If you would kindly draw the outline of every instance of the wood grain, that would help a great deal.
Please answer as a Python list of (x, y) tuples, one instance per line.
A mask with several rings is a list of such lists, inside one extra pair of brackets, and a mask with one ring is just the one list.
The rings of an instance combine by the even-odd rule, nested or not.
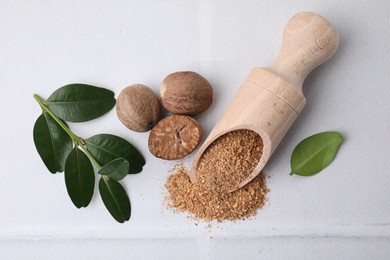
[(208, 146), (219, 137), (228, 132), (239, 129), (249, 129), (259, 133), (264, 143), (263, 154), (257, 166), (251, 175), (241, 183), (240, 187), (244, 186), (261, 171), (284, 136), (303, 108), (306, 102), (302, 92), (302, 83), (309, 72), (332, 57), (338, 46), (339, 39), (337, 31), (327, 20), (318, 14), (307, 12), (301, 12), (292, 17), (285, 27), (282, 46), (278, 56), (270, 66), (265, 68), (255, 68), (251, 71), (222, 116), (196, 154), (189, 174), (192, 182), (196, 180), (196, 170), (198, 163)]

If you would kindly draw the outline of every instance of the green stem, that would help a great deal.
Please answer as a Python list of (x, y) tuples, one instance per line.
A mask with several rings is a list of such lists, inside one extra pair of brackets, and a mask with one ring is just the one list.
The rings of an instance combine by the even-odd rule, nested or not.
[(92, 162), (96, 167), (99, 171), (102, 167), (90, 153), (86, 148), (80, 141), (78, 144), (87, 156)]
[(67, 125), (50, 110), (45, 104), (45, 100), (42, 99), (39, 95), (35, 94), (32, 96), (35, 98), (42, 109), (42, 110), (46, 112), (61, 126), (72, 139), (75, 143), (78, 143), (80, 138), (71, 131)]
[(82, 149), (87, 156), (98, 169), (98, 171), (102, 167), (90, 153), (86, 148), (85, 145), (85, 141), (81, 138), (72, 132), (66, 124), (59, 118), (46, 106), (45, 102), (46, 101), (39, 96), (40, 95), (34, 94), (33, 96), (36, 100), (42, 109), (44, 111), (48, 113), (63, 129), (72, 139), (74, 143)]

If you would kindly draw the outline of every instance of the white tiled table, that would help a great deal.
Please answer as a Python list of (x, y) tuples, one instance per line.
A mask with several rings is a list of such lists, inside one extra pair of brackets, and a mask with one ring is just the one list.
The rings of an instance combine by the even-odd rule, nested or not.
[[(3, 107), (0, 111), (1, 125), (0, 246), (1, 258), (10, 259), (299, 259), (390, 259), (390, 115), (390, 18), (390, 3), (386, 1), (178, 1), (0, 1), (0, 91)], [(242, 81), (253, 66), (265, 66), (272, 62), (279, 49), (284, 25), (293, 14), (304, 10), (318, 12), (330, 20), (340, 33), (340, 47), (334, 58), (313, 72), (304, 83), (307, 105), (265, 169), (270, 189), (268, 205), (253, 219), (234, 223), (213, 223), (212, 227), (187, 219), (185, 214), (175, 214), (166, 210), (162, 204), (164, 196), (163, 184), (173, 163), (155, 159), (146, 148), (148, 135), (128, 131), (118, 120), (113, 110), (103, 117), (84, 124), (71, 124), (71, 128), (83, 137), (105, 132), (122, 136), (134, 143), (146, 157), (147, 163), (142, 174), (127, 177), (123, 182), (132, 202), (132, 220), (121, 225), (116, 223), (105, 209), (97, 192), (87, 209), (77, 210), (68, 198), (62, 174), (52, 175), (47, 172), (33, 145), (32, 127), (41, 110), (31, 96), (37, 92), (45, 98), (58, 87), (73, 82), (94, 84), (113, 89), (117, 96), (121, 89), (132, 83), (143, 83), (158, 91), (160, 82), (169, 73), (180, 70), (194, 70), (206, 77), (214, 87), (216, 101), (207, 112), (197, 117), (207, 134), (222, 113)], [(288, 176), (290, 154), (297, 143), (308, 135), (327, 130), (340, 131), (346, 138), (334, 162), (321, 174), (308, 178)], [(191, 156), (184, 163), (189, 165)]]

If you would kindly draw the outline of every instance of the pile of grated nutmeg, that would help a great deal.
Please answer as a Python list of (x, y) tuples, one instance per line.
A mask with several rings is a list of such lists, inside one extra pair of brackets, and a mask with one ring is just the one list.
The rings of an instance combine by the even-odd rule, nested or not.
[(241, 181), (247, 178), (257, 165), (261, 157), (263, 148), (263, 144), (259, 135), (253, 131), (249, 130), (237, 130), (228, 133), (220, 137), (210, 145), (202, 156), (199, 162), (195, 182), (192, 183), (189, 178), (186, 169), (182, 167), (176, 169), (167, 179), (165, 186), (169, 194), (166, 199), (166, 206), (181, 212), (187, 212), (196, 219), (202, 219), (206, 221), (216, 220), (216, 221), (244, 219), (255, 215), (258, 209), (263, 207), (266, 201), (266, 195), (269, 190), (266, 185), (264, 174), (262, 172), (250, 182), (241, 188), (237, 189)]

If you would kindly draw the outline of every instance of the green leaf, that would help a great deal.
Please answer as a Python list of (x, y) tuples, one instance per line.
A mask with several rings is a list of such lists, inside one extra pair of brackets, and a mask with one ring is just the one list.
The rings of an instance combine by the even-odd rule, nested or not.
[(322, 132), (309, 137), (305, 139), (298, 144), (293, 151), (291, 159), (291, 167), (292, 169), (290, 175), (296, 174), (303, 176), (310, 176), (315, 174), (319, 172), (328, 166), (333, 160), (339, 147), (343, 141), (343, 137), (337, 132)]
[(71, 138), (61, 127), (47, 112), (43, 112), (38, 118), (35, 123), (33, 130), (33, 137), (36, 148), (45, 165), (51, 173), (62, 172), (64, 169), (66, 159), (69, 153), (72, 149), (73, 144)]
[(120, 224), (130, 219), (131, 211), (131, 207), (130, 202), (125, 190), (120, 183), (115, 180), (106, 178), (105, 176), (101, 176), (99, 183), (99, 189), (103, 202), (107, 209), (116, 221), (117, 220)]
[(118, 180), (118, 181), (122, 179), (128, 174), (129, 170), (129, 163), (126, 159), (122, 158), (118, 158), (114, 160), (105, 165), (100, 169), (98, 173), (102, 175), (109, 175), (111, 179)]
[(114, 93), (107, 89), (84, 84), (69, 84), (58, 89), (50, 95), (45, 104), (59, 117), (67, 121), (74, 122), (82, 122), (94, 119), (106, 113), (114, 107), (115, 103)]
[(126, 159), (129, 163), (129, 174), (132, 174), (141, 172), (142, 168), (145, 164), (145, 160), (141, 154), (134, 146), (124, 139), (114, 135), (106, 134), (100, 134), (91, 137), (85, 140), (87, 148), (90, 152), (97, 160), (100, 164), (104, 165), (108, 163), (117, 158), (122, 158)]
[(67, 158), (65, 166), (65, 181), (67, 190), (70, 197), (72, 201), (77, 208), (86, 207), (88, 206), (92, 198), (94, 189), (95, 179), (94, 170), (92, 165), (90, 161), (86, 155), (78, 148), (74, 147)]

